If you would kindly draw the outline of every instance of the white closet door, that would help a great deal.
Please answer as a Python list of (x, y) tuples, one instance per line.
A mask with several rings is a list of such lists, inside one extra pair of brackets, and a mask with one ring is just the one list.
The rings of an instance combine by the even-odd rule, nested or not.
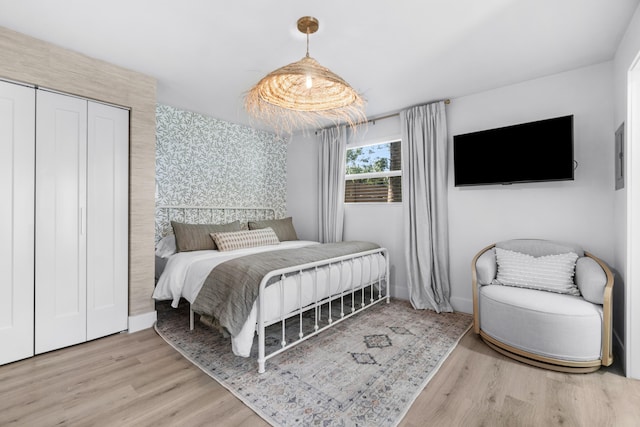
[(0, 333), (0, 365), (34, 355), (33, 332), (33, 306), (34, 284), (33, 266), (34, 252), (34, 203), (33, 196), (34, 192), (35, 106), (35, 89), (0, 81)]
[(86, 175), (87, 101), (76, 98), (38, 90), (37, 95), (36, 134), (36, 234), (35, 271), (35, 352), (39, 353), (86, 341)]
[(127, 329), (128, 301), (128, 171), (129, 149), (128, 141), (129, 123), (129, 112), (122, 109), (92, 102), (88, 104), (88, 190), (87, 279), (87, 341)]

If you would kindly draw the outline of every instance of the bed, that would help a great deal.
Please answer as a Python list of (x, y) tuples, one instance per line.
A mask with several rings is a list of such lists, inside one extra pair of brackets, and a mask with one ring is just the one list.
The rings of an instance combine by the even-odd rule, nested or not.
[[(297, 239), (290, 218), (275, 219), (275, 213), (267, 208), (228, 208), (182, 207), (159, 207), (158, 219), (170, 224), (156, 224), (156, 230), (161, 230), (155, 254), (164, 268), (158, 271), (158, 280), (153, 296), (157, 300), (169, 300), (175, 309), (183, 299), (190, 304), (190, 324), (193, 329), (194, 312), (215, 319), (231, 336), (231, 346), (234, 354), (244, 357), (250, 356), (255, 334), (258, 334), (258, 372), (264, 372), (266, 360), (379, 302), (389, 302), (388, 285), (388, 257), (387, 250), (369, 242), (347, 242), (336, 244), (325, 244)], [(220, 225), (222, 221), (233, 221), (223, 226), (242, 228), (235, 231), (219, 231), (204, 235), (219, 245), (213, 249), (175, 251), (184, 239), (179, 228), (186, 224), (176, 222), (188, 220), (195, 224), (208, 224), (217, 220)], [(266, 353), (266, 327), (279, 323), (281, 330), (281, 342), (277, 350)], [(285, 331), (296, 321), (297, 335), (294, 339), (285, 336)], [(303, 316), (315, 322), (311, 331), (303, 331)], [(245, 236), (258, 239), (257, 235), (264, 240), (245, 248)], [(177, 236), (170, 234), (172, 227)], [(231, 240), (231, 251), (227, 246)]]

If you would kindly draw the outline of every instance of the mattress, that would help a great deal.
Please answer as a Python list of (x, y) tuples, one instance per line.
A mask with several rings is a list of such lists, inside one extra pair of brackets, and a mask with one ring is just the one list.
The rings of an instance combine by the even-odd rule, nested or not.
[[(300, 307), (304, 307), (319, 299), (375, 281), (386, 274), (386, 258), (378, 253), (359, 260), (347, 261), (343, 263), (318, 269), (318, 273), (307, 271), (298, 276), (292, 276), (265, 289), (263, 315), (268, 323)], [(168, 258), (164, 271), (158, 281), (153, 297), (157, 300), (171, 300), (172, 307), (177, 308), (181, 298), (193, 304), (211, 270), (221, 263), (231, 259), (255, 253), (275, 250), (290, 249), (319, 244), (311, 241), (285, 241), (278, 245), (264, 246), (225, 252), (214, 250), (183, 252), (177, 253)], [(239, 334), (231, 337), (232, 349), (235, 355), (246, 357), (250, 354), (256, 327), (258, 309), (256, 301)]]

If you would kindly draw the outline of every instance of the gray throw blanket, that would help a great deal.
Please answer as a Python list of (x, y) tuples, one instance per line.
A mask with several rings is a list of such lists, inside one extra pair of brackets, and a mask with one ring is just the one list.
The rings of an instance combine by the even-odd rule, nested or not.
[[(213, 269), (205, 281), (203, 286), (192, 305), (192, 309), (197, 313), (214, 317), (225, 328), (234, 336), (238, 335), (247, 319), (254, 303), (258, 296), (260, 284), (265, 275), (274, 270), (361, 252), (379, 248), (376, 244), (368, 242), (352, 241), (344, 242), (314, 245), (300, 248), (270, 251), (254, 254), (233, 259), (220, 264)], [(269, 283), (279, 280), (278, 276)]]

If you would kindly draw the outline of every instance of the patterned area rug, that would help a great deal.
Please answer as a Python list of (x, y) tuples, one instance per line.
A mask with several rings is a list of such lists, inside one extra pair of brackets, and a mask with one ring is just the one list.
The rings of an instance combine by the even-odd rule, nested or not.
[[(257, 374), (257, 359), (233, 356), (229, 339), (197, 321), (194, 331), (188, 331), (188, 303), (182, 302), (177, 310), (164, 303), (157, 303), (158, 317), (155, 331), (188, 359), (234, 394), (269, 423), (278, 426), (395, 426), (400, 422), (415, 399), (471, 325), (471, 316), (460, 313), (437, 314), (427, 310), (414, 310), (408, 302), (392, 300), (390, 304), (382, 303), (375, 305), (267, 361), (265, 374)], [(277, 329), (269, 332), (268, 348), (278, 346), (280, 329), (277, 324)], [(253, 347), (253, 354), (257, 356), (257, 340)], [(298, 329), (297, 323), (290, 329)]]

